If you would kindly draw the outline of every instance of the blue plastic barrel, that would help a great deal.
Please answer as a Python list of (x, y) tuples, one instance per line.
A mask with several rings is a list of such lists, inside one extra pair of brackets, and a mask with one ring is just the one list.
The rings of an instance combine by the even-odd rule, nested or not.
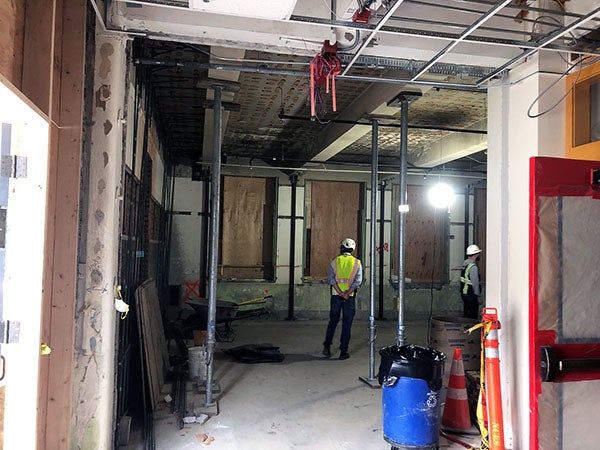
[(438, 449), (440, 424), (441, 418), (439, 392), (442, 386), (445, 355), (437, 350), (412, 345), (383, 347), (379, 352), (382, 358), (379, 371), (379, 381), (382, 385), (383, 431), (385, 440), (398, 449), (425, 450)]

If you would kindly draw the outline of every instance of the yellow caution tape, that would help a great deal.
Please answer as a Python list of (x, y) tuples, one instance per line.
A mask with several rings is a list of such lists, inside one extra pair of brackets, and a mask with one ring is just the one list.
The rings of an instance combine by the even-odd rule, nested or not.
[(481, 340), (480, 363), (480, 390), (477, 403), (476, 414), (481, 436), (481, 450), (490, 450), (489, 441), (489, 432), (486, 426), (486, 422), (487, 414), (483, 407), (483, 402), (485, 398), (485, 352), (484, 341), (488, 334), (492, 326), (492, 322), (487, 321), (479, 323), (464, 332), (469, 334), (478, 328), (483, 328), (483, 335)]
[(52, 350), (47, 344), (43, 343), (41, 345), (40, 351), (41, 355), (49, 355), (52, 351)]

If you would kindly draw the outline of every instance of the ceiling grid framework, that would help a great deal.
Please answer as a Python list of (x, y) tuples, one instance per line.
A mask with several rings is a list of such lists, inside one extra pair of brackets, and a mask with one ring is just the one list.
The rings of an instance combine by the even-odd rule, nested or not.
[[(511, 1), (467, 0), (404, 0), (376, 2), (368, 24), (340, 20), (357, 2), (339, 1), (334, 15), (324, 0), (290, 1), (283, 17), (264, 19), (269, 1), (259, 0), (253, 4), (256, 14), (234, 1), (229, 13), (221, 14), (183, 0), (108, 0), (104, 14), (107, 28), (143, 36), (137, 63), (148, 68), (167, 137), (182, 164), (202, 162), (201, 151), (207, 105), (207, 88), (199, 88), (195, 80), (208, 78), (210, 74), (226, 69), (239, 72), (240, 91), (234, 94), (223, 138), (223, 153), (239, 158), (259, 158), (276, 165), (300, 165), (310, 160), (333, 162), (367, 162), (371, 151), (370, 131), (366, 125), (352, 126), (350, 122), (367, 122), (375, 117), (380, 119), (379, 154), (384, 162), (397, 163), (399, 130), (385, 124), (399, 121), (399, 111), (385, 106), (401, 90), (418, 90), (424, 95), (410, 106), (408, 149), (409, 163), (430, 168), (440, 164), (450, 164), (453, 157), (472, 167), (472, 161), (485, 162), (485, 140), (455, 129), (485, 131), (487, 84), (537, 51), (561, 52), (564, 58), (584, 55), (591, 61), (600, 54), (598, 31), (600, 8), (594, 1), (571, 1), (539, 0), (521, 5)], [(336, 78), (337, 112), (332, 111), (331, 95), (322, 90), (324, 105), (315, 119), (310, 121), (308, 64), (326, 39), (337, 39), (343, 72)], [(244, 49), (242, 58), (209, 57), (221, 47)], [(434, 157), (441, 147), (463, 145), (464, 149), (451, 149), (446, 156)], [(422, 129), (418, 126), (440, 128), (440, 130)], [(335, 123), (340, 118), (349, 123)]]

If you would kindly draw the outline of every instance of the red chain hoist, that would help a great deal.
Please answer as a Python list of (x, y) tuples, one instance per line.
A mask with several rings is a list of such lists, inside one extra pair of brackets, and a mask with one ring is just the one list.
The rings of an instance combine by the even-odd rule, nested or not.
[(330, 40), (325, 40), (321, 52), (314, 57), (310, 64), (310, 89), (311, 111), (311, 117), (316, 117), (316, 103), (319, 102), (324, 109), (323, 102), (320, 91), (320, 87), (325, 84), (326, 86), (326, 93), (329, 93), (330, 80), (331, 82), (333, 112), (337, 110), (336, 102), (335, 78), (341, 71), (341, 61), (337, 55), (337, 44), (330, 44)]

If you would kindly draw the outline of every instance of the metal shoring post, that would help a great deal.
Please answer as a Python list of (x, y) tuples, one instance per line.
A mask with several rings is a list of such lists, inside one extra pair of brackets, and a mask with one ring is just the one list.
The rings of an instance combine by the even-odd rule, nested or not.
[(398, 243), (399, 241), (398, 262), (398, 313), (397, 336), (397, 345), (400, 346), (404, 344), (405, 339), (404, 335), (405, 327), (404, 323), (405, 289), (405, 255), (406, 233), (406, 215), (408, 211), (407, 198), (407, 145), (408, 123), (408, 111), (409, 101), (404, 95), (401, 99), (401, 134), (400, 138), (401, 142), (400, 151), (399, 194), (398, 208), (399, 212)]
[(369, 378), (359, 377), (359, 379), (373, 388), (378, 388), (380, 387), (375, 378), (374, 368), (375, 364), (375, 343), (376, 337), (375, 312), (376, 256), (376, 243), (376, 211), (378, 168), (378, 120), (372, 120), (372, 148), (371, 171), (370, 227), (370, 252), (369, 287), (370, 301), (369, 324), (370, 335), (369, 340)]
[(470, 245), (470, 212), (469, 214), (470, 206), (470, 187), (468, 184), (465, 188), (464, 211), (464, 243), (463, 247), (465, 250), (467, 246)]
[(218, 249), (217, 248), (218, 243), (220, 204), (220, 175), (221, 153), (221, 108), (222, 86), (215, 84), (214, 89), (213, 128), (213, 155), (211, 179), (210, 244), (208, 308), (207, 331), (207, 356), (206, 379), (206, 395), (205, 406), (208, 407), (214, 406), (213, 393), (213, 361), (215, 342), (215, 332), (216, 310)]
[(386, 180), (382, 180), (380, 192), (380, 212), (379, 235), (380, 248), (379, 259), (379, 305), (378, 320), (385, 320), (384, 313), (384, 268), (385, 224), (385, 200)]

